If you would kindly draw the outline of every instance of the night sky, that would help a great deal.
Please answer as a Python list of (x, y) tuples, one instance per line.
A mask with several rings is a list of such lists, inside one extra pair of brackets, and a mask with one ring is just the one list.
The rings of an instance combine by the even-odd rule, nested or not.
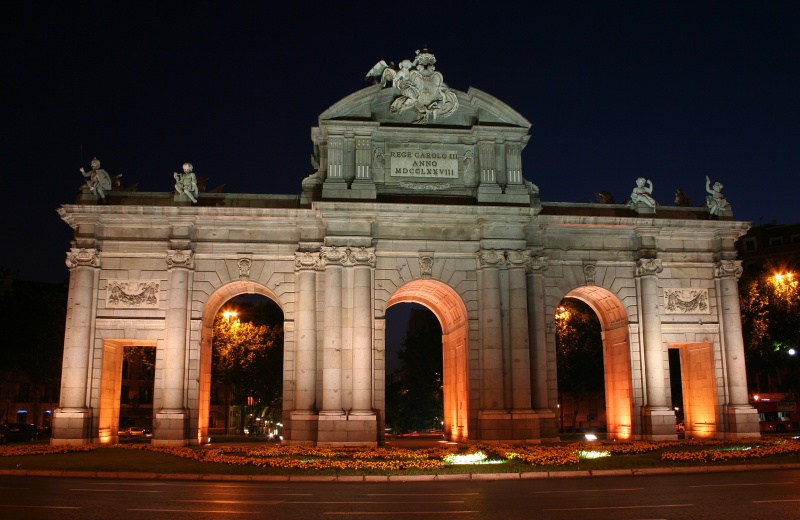
[(122, 186), (138, 183), (138, 191), (172, 191), (172, 173), (188, 160), (210, 188), (223, 184), (227, 193), (298, 194), (302, 179), (312, 173), (310, 130), (323, 110), (366, 85), (362, 77), (379, 60), (399, 62), (427, 44), (448, 87), (462, 91), (474, 86), (504, 101), (532, 123), (531, 139), (523, 154), (523, 174), (539, 186), (544, 202), (594, 202), (596, 191), (610, 191), (620, 203), (627, 199), (639, 175), (652, 180), (659, 203), (672, 206), (676, 188), (682, 188), (699, 204), (705, 197), (705, 175), (723, 183), (736, 218), (757, 224), (799, 222), (798, 199), (800, 154), (800, 2), (786, 1), (477, 2), (328, 2), (321, 8), (317, 2), (4, 2), (0, 8), (0, 25), (4, 60), (2, 117), (5, 198), (2, 211), (5, 235), (0, 254), (0, 265), (25, 280), (61, 282), (69, 277), (64, 262), (72, 232), (54, 211), (62, 204), (73, 202), (83, 179), (77, 170), (96, 156), (111, 175), (123, 173)]

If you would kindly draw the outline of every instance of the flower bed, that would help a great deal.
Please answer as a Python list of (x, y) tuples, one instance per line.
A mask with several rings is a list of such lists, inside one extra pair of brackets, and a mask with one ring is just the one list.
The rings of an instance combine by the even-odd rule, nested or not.
[(232, 465), (311, 471), (330, 470), (339, 471), (400, 472), (411, 470), (420, 471), (438, 471), (450, 465), (497, 463), (515, 461), (533, 466), (561, 467), (579, 464), (582, 460), (603, 457), (622, 457), (661, 451), (660, 459), (665, 463), (678, 462), (703, 463), (761, 459), (765, 457), (794, 455), (800, 453), (800, 440), (781, 438), (755, 438), (746, 440), (693, 440), (658, 442), (643, 441), (617, 442), (613, 441), (542, 445), (517, 445), (486, 443), (471, 445), (444, 444), (431, 448), (414, 450), (394, 447), (356, 448), (334, 448), (294, 445), (270, 445), (206, 447), (171, 447), (136, 444), (71, 445), (51, 446), (42, 444), (7, 446), (0, 447), (0, 456), (38, 455), (83, 452), (102, 449), (151, 451), (203, 462)]

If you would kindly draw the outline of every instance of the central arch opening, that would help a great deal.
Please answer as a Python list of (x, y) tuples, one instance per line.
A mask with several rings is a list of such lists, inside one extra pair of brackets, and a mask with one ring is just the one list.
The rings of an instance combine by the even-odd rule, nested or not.
[(467, 354), (467, 319), (466, 308), (461, 298), (452, 288), (441, 282), (430, 280), (417, 280), (404, 285), (393, 294), (387, 304), (387, 309), (399, 303), (414, 303), (419, 304), (431, 311), (438, 320), (441, 330), (442, 357), (443, 431), (446, 439), (456, 441), (466, 441), (468, 437), (468, 377)]
[(633, 420), (633, 396), (630, 345), (628, 335), (628, 316), (620, 300), (608, 290), (594, 286), (583, 286), (570, 291), (564, 298), (577, 300), (587, 305), (596, 314), (600, 324), (600, 336), (602, 343), (602, 357), (605, 400), (606, 426), (609, 438), (629, 439), (635, 436)]

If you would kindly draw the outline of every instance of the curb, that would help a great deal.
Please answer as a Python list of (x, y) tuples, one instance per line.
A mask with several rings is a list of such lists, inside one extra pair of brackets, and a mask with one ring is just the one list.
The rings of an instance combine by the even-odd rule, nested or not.
[(376, 483), (397, 482), (473, 481), (535, 480), (539, 479), (592, 478), (628, 476), (639, 476), (733, 472), (768, 470), (800, 469), (800, 463), (719, 466), (699, 466), (672, 468), (656, 468), (609, 470), (597, 470), (509, 473), (474, 473), (435, 475), (348, 475), (334, 476), (284, 475), (180, 474), (168, 473), (91, 471), (29, 470), (0, 470), (0, 476), (19, 476), (150, 480), (222, 482), (332, 482), (351, 483), (372, 482)]

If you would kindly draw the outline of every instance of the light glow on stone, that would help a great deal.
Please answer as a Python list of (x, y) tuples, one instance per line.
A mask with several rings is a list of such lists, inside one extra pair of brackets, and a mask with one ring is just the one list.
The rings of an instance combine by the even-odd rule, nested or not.
[(584, 459), (595, 459), (612, 456), (610, 452), (605, 450), (601, 451), (596, 450), (584, 451), (586, 450), (581, 450), (577, 452), (578, 457)]

